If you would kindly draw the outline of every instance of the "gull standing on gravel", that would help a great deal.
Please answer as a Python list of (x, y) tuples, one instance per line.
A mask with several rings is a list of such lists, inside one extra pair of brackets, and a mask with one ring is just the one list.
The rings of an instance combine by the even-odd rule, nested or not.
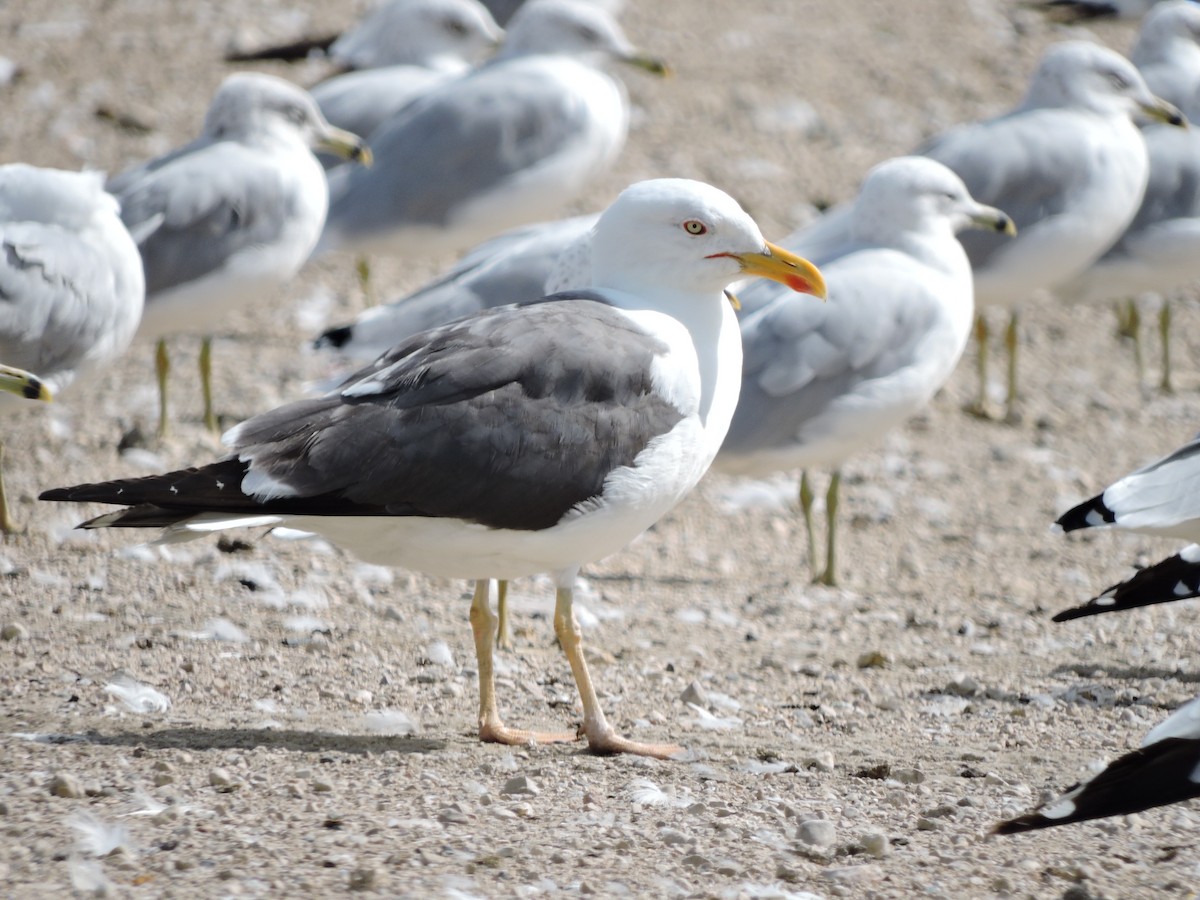
[[(1052, 288), (1082, 273), (1120, 237), (1138, 210), (1148, 177), (1147, 147), (1133, 120), (1140, 115), (1175, 125), (1185, 124), (1180, 111), (1151, 93), (1135, 66), (1119, 54), (1090, 42), (1073, 41), (1052, 45), (1043, 56), (1024, 99), (1013, 111), (992, 120), (957, 127), (932, 140), (918, 151), (948, 166), (962, 178), (973, 198), (1006, 210), (1020, 232), (1015, 239), (975, 232), (961, 236), (974, 272), (976, 304), (982, 308), (997, 306), (1012, 311), (1006, 339), (1009, 360), (1007, 412), (1015, 416), (1018, 308), (1035, 290)], [(986, 320), (983, 308), (977, 320), (980, 380), (978, 412), (986, 410)]]
[(532, 0), (512, 19), (503, 50), (493, 61), (419, 99), (374, 133), (369, 145), (377, 163), (369, 170), (345, 167), (330, 171), (330, 210), (317, 251), (392, 252), (408, 256), (461, 250), (510, 228), (550, 216), (610, 166), (624, 145), (628, 124), (628, 102), (622, 85), (596, 67), (606, 60), (618, 60), (662, 75), (666, 66), (636, 51), (613, 19), (596, 6), (577, 0)]
[[(741, 320), (744, 361), (742, 392), (733, 421), (714, 466), (721, 472), (753, 476), (831, 464), (836, 466), (826, 499), (827, 545), (824, 568), (815, 579), (832, 586), (836, 580), (835, 541), (841, 463), (844, 459), (924, 407), (952, 373), (968, 340), (974, 311), (970, 263), (955, 233), (966, 227), (982, 228), (1011, 237), (1014, 224), (1004, 212), (974, 201), (957, 175), (931, 159), (903, 156), (878, 165), (866, 176), (852, 209), (849, 239), (840, 247), (826, 247), (818, 261), (828, 284), (829, 302), (823, 305), (793, 303), (770, 282), (756, 282), (737, 291), (757, 310)], [(801, 477), (800, 500), (807, 532), (811, 566), (818, 571), (812, 513), (813, 497), (806, 470)], [(790, 248), (806, 246), (804, 230), (782, 242)]]
[(665, 758), (680, 752), (674, 745), (644, 744), (622, 738), (607, 724), (590, 680), (572, 607), (573, 584), (581, 565), (617, 551), (676, 505), (703, 476), (721, 444), (738, 398), (742, 355), (736, 317), (723, 289), (738, 277), (758, 275), (781, 280), (794, 290), (825, 295), (820, 273), (807, 262), (765, 242), (755, 223), (727, 194), (700, 182), (670, 179), (639, 183), (625, 190), (599, 220), (592, 243), (592, 288), (525, 305), (500, 307), (421, 334), (385, 355), (326, 397), (292, 403), (244, 422), (225, 435), (235, 455), (218, 463), (165, 475), (48, 491), (42, 499), (108, 502), (128, 507), (90, 521), (87, 526), (163, 527), (178, 539), (238, 526), (284, 524), (320, 534), (368, 561), (478, 582), (471, 612), (480, 676), (479, 737), (503, 743), (572, 740), (575, 734), (542, 735), (506, 727), (498, 715), (492, 673), (495, 619), (488, 604), (487, 580), (552, 572), (556, 583), (555, 629), (579, 687), (589, 748), (597, 753), (627, 752)]
[(289, 280), (306, 261), (320, 234), (328, 204), (326, 180), (312, 149), (320, 148), (367, 163), (370, 155), (358, 137), (328, 124), (307, 92), (281, 79), (257, 73), (240, 73), (226, 77), (209, 107), (201, 136), (189, 144), (111, 179), (109, 189), (120, 199), (122, 219), (137, 238), (145, 269), (147, 301), (139, 336), (157, 341), (156, 364), (160, 401), (159, 435), (168, 428), (166, 335), (201, 333), (200, 369), (207, 427), (218, 429), (211, 394), (211, 336), (231, 310), (259, 299), (263, 293)]
[(499, 45), (504, 33), (477, 0), (393, 0), (368, 17), (357, 30), (342, 37), (330, 50), (336, 60), (342, 52), (352, 71), (326, 79), (310, 89), (328, 123), (366, 138), (409, 103), (447, 81), (461, 76)]
[[(1057, 520), (1056, 525), (1065, 532), (1098, 527), (1111, 527), (1134, 532), (1200, 542), (1200, 434), (1172, 453), (1123, 477), (1095, 496), (1070, 509)], [(1084, 605), (1061, 612), (1053, 620), (1060, 621), (1200, 596), (1200, 545), (1193, 543), (1175, 555), (1139, 571), (1128, 580), (1112, 586)]]
[[(1092, 302), (1115, 301), (1126, 303), (1121, 330), (1133, 338), (1139, 381), (1144, 374), (1140, 337), (1140, 317), (1135, 297), (1150, 292), (1163, 294), (1158, 323), (1162, 357), (1160, 388), (1167, 393), (1172, 390), (1170, 344), (1171, 306), (1164, 294), (1200, 278), (1200, 136), (1196, 128), (1180, 129), (1154, 123), (1142, 130), (1148, 153), (1149, 175), (1140, 208), (1123, 235), (1091, 266), (1055, 291), (1064, 300)], [(1146, 17), (1131, 56), (1152, 91), (1180, 107), (1194, 126), (1200, 111), (1200, 4), (1187, 0), (1174, 0), (1157, 5)]]
[[(8, 371), (0, 380), (4, 391), (32, 399), (45, 399), (69, 386), (82, 371), (111, 362), (126, 350), (136, 331), (143, 310), (144, 287), (142, 264), (135, 244), (120, 218), (117, 200), (105, 191), (100, 172), (71, 172), (12, 163), (0, 167), (0, 358)], [(14, 531), (0, 478), (0, 531)], [(38, 373), (34, 381), (9, 365)], [(5, 403), (11, 413), (17, 404), (16, 399)]]
[(1118, 815), (1127, 815), (1200, 796), (1200, 697), (1185, 704), (1147, 734), (1139, 748), (1118, 758), (1093, 777), (1072, 787), (1061, 796), (1039, 807), (1037, 811), (997, 824), (992, 833), (1006, 835)]

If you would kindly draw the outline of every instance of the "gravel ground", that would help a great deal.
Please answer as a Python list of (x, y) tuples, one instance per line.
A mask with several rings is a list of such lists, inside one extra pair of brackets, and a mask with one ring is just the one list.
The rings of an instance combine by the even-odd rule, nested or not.
[[(587, 570), (580, 604), (601, 697), (615, 726), (641, 739), (685, 742), (695, 758), (687, 764), (589, 756), (572, 746), (518, 749), (479, 744), (473, 735), (476, 695), (466, 586), (363, 565), (330, 546), (247, 533), (240, 540), (145, 548), (131, 536), (71, 531), (87, 510), (36, 504), (39, 489), (207, 460), (218, 451), (200, 425), (194, 342), (175, 342), (177, 431), (169, 442), (118, 455), (121, 434), (155, 420), (149, 346), (53, 405), (10, 418), (5, 465), (25, 534), (0, 547), (0, 896), (41, 897), (106, 891), (117, 896), (317, 896), (352, 890), (389, 896), (527, 896), (549, 894), (734, 897), (1156, 897), (1195, 893), (1197, 814), (1188, 806), (1015, 838), (986, 838), (988, 829), (1136, 745), (1146, 730), (1195, 692), (1194, 603), (1054, 626), (1048, 616), (1123, 577), (1129, 564), (1170, 554), (1174, 543), (1127, 535), (1056, 537), (1046, 527), (1069, 504), (1189, 437), (1200, 414), (1195, 301), (1178, 304), (1177, 395), (1143, 391), (1108, 310), (1035, 302), (1028, 305), (1024, 421), (1011, 428), (962, 415), (975, 384), (966, 364), (926, 414), (846, 464), (842, 589), (812, 588), (791, 478), (753, 486), (715, 478), (630, 549)], [(630, 74), (636, 126), (620, 166), (573, 209), (599, 208), (630, 180), (671, 174), (706, 179), (738, 196), (772, 238), (787, 234), (819, 204), (847, 198), (868, 166), (955, 122), (994, 114), (1015, 101), (1044, 45), (1067, 34), (1007, 0), (746, 0), (630, 2), (624, 21), (635, 40), (677, 67), (668, 83)], [(333, 4), (162, 0), (9, 0), (0, 6), (3, 51), (22, 72), (4, 87), (0, 160), (115, 170), (180, 143), (196, 130), (229, 46), (340, 25), (350, 12)], [(307, 338), (362, 306), (349, 260), (321, 263), (229, 324), (216, 344), (218, 399), (230, 423), (298, 395), (331, 364), (302, 349)], [(570, 672), (552, 637), (548, 582), (515, 584), (516, 650), (500, 656), (500, 702), (512, 724), (557, 728), (578, 718)], [(388, 294), (412, 287), (446, 260), (377, 260), (375, 273)], [(1131, 45), (1129, 25), (1097, 25), (1092, 33), (1120, 50)], [(312, 62), (289, 73), (309, 84), (323, 72)], [(119, 699), (134, 686), (136, 712)]]

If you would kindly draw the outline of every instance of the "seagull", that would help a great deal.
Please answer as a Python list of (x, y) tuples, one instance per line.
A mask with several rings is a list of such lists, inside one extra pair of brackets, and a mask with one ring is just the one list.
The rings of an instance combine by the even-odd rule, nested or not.
[[(1148, 125), (1142, 132), (1148, 150), (1149, 176), (1139, 210), (1122, 236), (1092, 265), (1056, 290), (1059, 297), (1070, 302), (1124, 301), (1122, 332), (1132, 337), (1140, 381), (1143, 374), (1139, 312), (1134, 297), (1147, 292), (1165, 293), (1200, 278), (1200, 138), (1194, 129), (1183, 130), (1162, 125)], [(1131, 55), (1151, 90), (1178, 106), (1194, 124), (1200, 108), (1200, 5), (1189, 0), (1175, 0), (1156, 5), (1145, 19)], [(1160, 387), (1164, 392), (1172, 391), (1170, 345), (1171, 305), (1164, 299), (1158, 317), (1163, 360)]]
[[(144, 294), (142, 265), (135, 243), (120, 219), (118, 201), (104, 190), (103, 176), (96, 172), (71, 172), (16, 163), (0, 167), (0, 348), (7, 372), (0, 379), (9, 411), (20, 403), (12, 394), (29, 399), (45, 399), (64, 390), (83, 372), (105, 365), (120, 356), (130, 344), (142, 313)], [(6, 533), (18, 530), (9, 513), (0, 479), (0, 529)]]
[[(367, 138), (408, 104), (446, 82), (465, 74), (482, 56), (494, 52), (504, 35), (487, 10), (474, 0), (393, 0), (368, 17), (354, 33), (345, 35), (331, 49), (336, 59), (341, 47), (347, 58), (342, 61), (354, 70), (321, 81), (309, 90), (329, 123)], [(320, 157), (327, 167), (336, 163), (336, 157)], [(381, 44), (388, 51), (369, 52)]]
[(555, 629), (580, 691), (588, 746), (596, 753), (626, 752), (664, 758), (681, 752), (675, 745), (638, 743), (619, 736), (606, 721), (588, 673), (572, 608), (573, 584), (581, 566), (617, 551), (676, 505), (702, 477), (725, 436), (740, 387), (741, 351), (736, 316), (723, 288), (739, 277), (758, 275), (781, 280), (795, 290), (824, 296), (822, 276), (810, 263), (764, 241), (756, 225), (726, 193), (696, 181), (668, 179), (636, 183), (622, 192), (597, 223), (591, 246), (592, 286), (532, 303), (499, 307), (417, 335), (394, 348), (325, 397), (292, 403), (243, 422), (224, 436), (234, 455), (215, 463), (158, 476), (50, 490), (41, 499), (113, 503), (127, 507), (85, 522), (84, 527), (164, 527), (167, 539), (193, 537), (236, 526), (286, 525), (321, 535), (367, 561), (476, 581), (471, 617), (479, 666), (481, 740), (520, 744), (574, 739), (572, 734), (540, 734), (505, 726), (499, 715), (493, 683), (494, 617), (488, 603), (488, 581), (551, 572), (556, 584)]
[(348, 249), (359, 254), (378, 250), (410, 255), (460, 250), (511, 227), (547, 217), (610, 166), (624, 145), (628, 122), (628, 103), (622, 86), (595, 66), (609, 58), (665, 75), (665, 65), (636, 51), (613, 19), (596, 6), (577, 0), (536, 0), (523, 6), (510, 24), (504, 47), (493, 61), (415, 101), (375, 132), (369, 143), (377, 164), (369, 170), (342, 166), (329, 172), (331, 205), (317, 253)]
[[(1200, 434), (1172, 453), (1123, 477), (1095, 496), (1070, 509), (1057, 520), (1056, 526), (1066, 532), (1097, 527), (1111, 527), (1147, 534), (1200, 542)], [(1200, 596), (1200, 548), (1194, 542), (1175, 555), (1140, 571), (1128, 580), (1112, 586), (1084, 605), (1057, 613), (1054, 622)]]
[[(869, 172), (854, 203), (848, 240), (840, 246), (824, 246), (819, 261), (831, 296), (827, 305), (794, 305), (769, 282), (758, 281), (737, 291), (754, 310), (740, 321), (744, 359), (741, 396), (731, 427), (713, 467), (722, 472), (756, 477), (823, 464), (836, 466), (827, 497), (828, 532), (825, 566), (815, 580), (830, 585), (836, 583), (835, 540), (841, 463), (847, 455), (874, 440), (924, 407), (953, 372), (969, 337), (974, 309), (971, 268), (955, 232), (970, 226), (1012, 236), (1013, 221), (1002, 211), (976, 202), (955, 173), (929, 158), (901, 157), (881, 163)], [(817, 566), (812, 514), (813, 496), (806, 470), (801, 477), (800, 500), (807, 531), (811, 565)], [(782, 242), (791, 250), (806, 246), (804, 229)]]
[[(1052, 45), (1043, 56), (1022, 102), (1013, 111), (992, 120), (957, 127), (933, 139), (918, 151), (948, 166), (962, 178), (973, 198), (1006, 210), (1020, 232), (1015, 240), (975, 232), (962, 238), (974, 271), (976, 303), (982, 308), (997, 306), (1012, 311), (1006, 339), (1009, 360), (1007, 408), (1010, 418), (1015, 416), (1017, 309), (1036, 289), (1050, 289), (1082, 273), (1119, 238), (1136, 214), (1147, 182), (1148, 166), (1146, 146), (1133, 120), (1136, 115), (1179, 126), (1186, 124), (1178, 109), (1150, 93), (1137, 69), (1121, 55), (1091, 42), (1071, 41)], [(975, 323), (979, 346), (980, 391), (977, 412), (985, 412), (987, 322), (982, 312)]]
[[(591, 265), (586, 248), (599, 214), (586, 215), (518, 227), (482, 243), (462, 257), (449, 271), (400, 299), (365, 309), (354, 322), (328, 329), (314, 341), (317, 350), (334, 351), (345, 358), (370, 360), (415, 334), (460, 317), (520, 300), (524, 297), (587, 286)], [(578, 266), (562, 257), (580, 250)]]
[(1117, 815), (1126, 815), (1200, 796), (1200, 696), (1185, 704), (1147, 734), (1140, 748), (1118, 758), (1091, 779), (1073, 786), (1061, 796), (1040, 807), (1037, 811), (999, 823), (992, 833), (1006, 835)]
[(166, 335), (181, 333), (202, 333), (200, 364), (207, 427), (218, 428), (211, 397), (211, 334), (229, 311), (257, 299), (263, 292), (290, 279), (306, 261), (321, 232), (329, 202), (324, 174), (311, 149), (320, 147), (367, 164), (371, 156), (357, 136), (327, 124), (309, 94), (282, 79), (258, 73), (238, 73), (225, 79), (213, 98), (199, 139), (110, 180), (108, 188), (121, 202), (121, 216), (137, 240), (145, 268), (147, 303), (138, 336), (157, 341), (156, 365), (160, 399), (159, 435), (168, 428)]
[(307, 59), (318, 53), (325, 53), (342, 71), (358, 71), (397, 66), (408, 66), (450, 74), (460, 74), (493, 49), (502, 31), (485, 5), (473, 0), (387, 0), (379, 4), (356, 25), (339, 34), (304, 38), (288, 44), (255, 50), (230, 52), (224, 59), (229, 62), (276, 60), (292, 62)]

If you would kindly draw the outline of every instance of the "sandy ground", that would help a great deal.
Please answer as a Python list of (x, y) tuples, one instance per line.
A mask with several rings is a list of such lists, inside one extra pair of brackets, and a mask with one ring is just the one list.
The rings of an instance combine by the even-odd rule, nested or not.
[[(473, 735), (476, 694), (465, 585), (367, 567), (331, 547), (246, 533), (243, 543), (140, 547), (133, 536), (72, 532), (87, 510), (38, 505), (39, 489), (211, 460), (219, 450), (200, 426), (194, 341), (175, 341), (178, 430), (167, 444), (119, 456), (120, 435), (154, 420), (150, 349), (144, 346), (55, 405), (7, 419), (5, 468), (26, 533), (0, 547), (0, 896), (43, 897), (101, 889), (118, 896), (319, 896), (354, 889), (386, 896), (909, 896), (1154, 897), (1192, 894), (1197, 878), (1196, 813), (1187, 806), (1012, 839), (985, 838), (989, 827), (1136, 745), (1146, 730), (1195, 692), (1194, 603), (1057, 626), (1048, 617), (1175, 548), (1171, 542), (1112, 534), (1067, 540), (1047, 527), (1069, 504), (1189, 437), (1200, 418), (1195, 302), (1177, 305), (1178, 394), (1143, 391), (1107, 309), (1028, 305), (1024, 421), (1012, 428), (963, 416), (975, 379), (965, 363), (928, 413), (846, 464), (842, 588), (812, 588), (790, 478), (753, 488), (715, 478), (630, 549), (588, 569), (580, 603), (603, 702), (616, 726), (639, 738), (682, 741), (695, 756), (690, 764), (595, 758), (570, 745), (529, 750), (480, 745)], [(634, 72), (635, 129), (620, 165), (572, 210), (598, 208), (631, 180), (668, 174), (706, 179), (739, 196), (770, 237), (783, 237), (819, 204), (848, 197), (866, 168), (952, 123), (997, 113), (1017, 98), (1043, 46), (1067, 34), (1007, 0), (740, 0), (631, 1), (624, 22), (636, 41), (674, 63), (678, 77), (662, 84)], [(23, 72), (4, 88), (0, 160), (115, 170), (189, 138), (222, 75), (225, 46), (343, 24), (351, 10), (311, 1), (10, 0), (0, 6), (1, 49)], [(229, 324), (216, 344), (219, 402), (229, 423), (301, 394), (330, 364), (301, 348), (316, 331), (362, 306), (349, 261), (321, 264)], [(575, 691), (550, 629), (548, 584), (516, 584), (516, 650), (501, 657), (500, 697), (509, 722), (552, 729), (577, 722)], [(104, 688), (123, 673), (171, 698), (167, 711), (132, 713)], [(413, 287), (444, 260), (378, 260), (375, 272), (388, 295)], [(1120, 50), (1131, 44), (1130, 27), (1104, 24), (1093, 33)], [(290, 71), (307, 84), (323, 74), (315, 62)]]

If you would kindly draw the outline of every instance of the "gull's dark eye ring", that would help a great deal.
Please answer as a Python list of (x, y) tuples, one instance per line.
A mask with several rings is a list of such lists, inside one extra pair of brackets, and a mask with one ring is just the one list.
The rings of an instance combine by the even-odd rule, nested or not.
[(692, 219), (684, 222), (682, 227), (691, 235), (696, 236), (702, 235), (708, 233), (708, 227), (701, 221)]

